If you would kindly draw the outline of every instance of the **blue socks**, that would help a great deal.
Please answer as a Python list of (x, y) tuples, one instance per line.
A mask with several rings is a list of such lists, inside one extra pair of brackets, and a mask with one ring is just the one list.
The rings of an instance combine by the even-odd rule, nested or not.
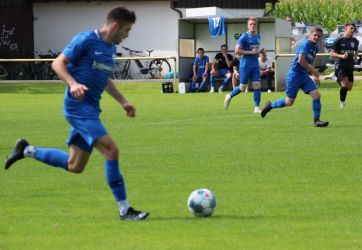
[(66, 170), (68, 170), (68, 164), (69, 154), (61, 150), (50, 148), (36, 148), (35, 152), (33, 157), (37, 160), (52, 166), (56, 167), (60, 167)]
[(117, 202), (118, 201), (126, 200), (126, 191), (123, 177), (119, 171), (119, 167), (118, 160), (106, 160), (105, 163), (105, 176), (108, 184)]
[(318, 100), (313, 100), (312, 105), (314, 114), (314, 118), (317, 119), (319, 119), (321, 110), (321, 104), (320, 99), (316, 99)]
[(210, 82), (212, 87), (215, 87), (215, 80), (216, 82), (215, 76), (211, 75), (210, 78)]
[(232, 98), (240, 93), (241, 93), (240, 87), (238, 86), (234, 88), (230, 94), (230, 98)]
[(261, 89), (254, 89), (254, 105), (255, 107), (259, 107), (260, 105), (261, 93)]
[(277, 101), (272, 102), (271, 107), (274, 108), (281, 108), (285, 107), (285, 98), (281, 98), (279, 99), (275, 100)]
[(196, 82), (194, 81), (192, 81), (191, 86), (191, 90), (193, 93), (196, 89)]
[(197, 92), (199, 92), (205, 88), (206, 84), (206, 82), (204, 81), (202, 81), (199, 87), (196, 91)]
[(225, 88), (228, 84), (231, 79), (232, 78), (225, 78), (223, 81), (223, 85), (221, 85)]

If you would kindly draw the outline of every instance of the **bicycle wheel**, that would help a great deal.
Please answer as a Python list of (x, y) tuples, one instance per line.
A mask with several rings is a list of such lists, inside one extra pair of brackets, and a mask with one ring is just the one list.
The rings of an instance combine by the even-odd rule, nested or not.
[(0, 66), (0, 80), (5, 80), (7, 78), (8, 74), (5, 68), (1, 65)]
[(121, 63), (119, 63), (117, 62), (114, 68), (113, 72), (112, 77), (114, 80), (118, 80), (122, 79), (122, 76), (123, 74), (121, 66), (122, 66)]
[(164, 77), (167, 73), (171, 71), (171, 67), (168, 61), (164, 59), (155, 59), (150, 62), (149, 67), (150, 71), (149, 71), (152, 78), (155, 79), (160, 79)]
[(114, 70), (112, 76), (114, 80), (122, 80), (127, 79), (127, 77), (129, 74), (130, 61), (128, 60), (124, 61), (126, 62), (117, 62), (114, 68)]

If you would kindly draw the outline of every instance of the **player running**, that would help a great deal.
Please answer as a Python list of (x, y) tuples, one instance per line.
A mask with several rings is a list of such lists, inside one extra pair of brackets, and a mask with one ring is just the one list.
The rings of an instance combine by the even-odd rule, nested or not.
[(94, 147), (105, 157), (105, 176), (111, 190), (118, 204), (121, 219), (126, 220), (136, 221), (145, 219), (150, 213), (135, 210), (128, 204), (124, 180), (119, 168), (119, 157), (118, 148), (99, 118), (101, 110), (99, 104), (102, 92), (106, 90), (122, 107), (126, 112), (127, 116), (134, 117), (136, 110), (117, 89), (110, 79), (115, 62), (116, 45), (126, 38), (136, 19), (134, 12), (122, 7), (112, 9), (108, 14), (105, 25), (100, 29), (88, 32), (83, 32), (76, 35), (51, 65), (57, 74), (67, 85), (64, 98), (64, 116), (71, 126), (70, 136), (67, 142), (71, 153), (52, 148), (40, 148), (32, 146), (24, 139), (19, 139), (16, 143), (15, 148), (6, 159), (4, 167), (8, 169), (15, 162), (26, 157), (31, 157), (39, 161), (55, 167), (59, 167), (74, 173), (81, 173), (85, 168)]
[(286, 80), (286, 98), (280, 98), (272, 103), (268, 101), (263, 109), (260, 116), (263, 117), (274, 108), (282, 108), (286, 106), (292, 106), (297, 96), (299, 88), (303, 90), (305, 94), (309, 94), (313, 98), (312, 104), (314, 115), (314, 127), (326, 127), (330, 123), (320, 120), (321, 106), (320, 100), (321, 96), (317, 87), (313, 80), (308, 76), (308, 71), (312, 74), (316, 82), (320, 84), (319, 73), (312, 65), (315, 57), (319, 49), (317, 45), (321, 38), (323, 33), (322, 29), (319, 27), (314, 27), (311, 31), (308, 38), (303, 41), (297, 50), (296, 55), (289, 71), (288, 72)]
[(261, 113), (260, 106), (261, 94), (260, 75), (259, 60), (258, 62), (259, 53), (264, 49), (259, 49), (260, 43), (260, 37), (257, 33), (257, 28), (258, 22), (257, 18), (253, 17), (247, 21), (248, 30), (239, 38), (235, 47), (235, 54), (241, 54), (240, 60), (239, 73), (240, 84), (239, 88), (234, 88), (233, 91), (225, 96), (224, 104), (224, 108), (228, 109), (230, 103), (232, 98), (237, 95), (241, 92), (244, 92), (248, 84), (248, 80), (251, 79), (252, 84), (254, 91), (254, 113)]
[(354, 69), (354, 63), (357, 59), (358, 53), (358, 48), (359, 42), (353, 35), (356, 29), (355, 24), (346, 23), (344, 29), (344, 36), (337, 39), (334, 44), (332, 50), (330, 54), (333, 57), (338, 59), (335, 69), (335, 74), (338, 83), (341, 87), (340, 92), (340, 107), (344, 108), (346, 105), (345, 99), (346, 101), (347, 92), (351, 90), (353, 85), (354, 79), (353, 73)]

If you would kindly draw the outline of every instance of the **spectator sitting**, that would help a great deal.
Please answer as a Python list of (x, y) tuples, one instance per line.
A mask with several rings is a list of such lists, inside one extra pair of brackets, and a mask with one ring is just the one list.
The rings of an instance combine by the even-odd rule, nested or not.
[[(215, 78), (219, 76), (224, 76), (225, 78), (223, 84), (219, 87), (218, 92), (222, 92), (224, 88), (228, 84), (232, 77), (232, 62), (233, 58), (232, 55), (228, 54), (228, 49), (226, 44), (225, 44), (221, 46), (221, 52), (216, 54), (214, 63), (212, 63), (211, 75), (210, 78), (211, 84), (210, 93), (213, 93), (215, 90), (215, 83), (216, 79)], [(215, 67), (216, 62), (217, 64), (217, 70)]]
[(266, 56), (266, 52), (265, 50), (260, 53), (259, 60), (260, 74), (261, 78), (265, 78), (267, 81), (268, 93), (272, 92), (272, 83), (274, 75), (273, 62), (271, 58)]
[[(208, 69), (209, 59), (208, 57), (204, 55), (204, 49), (202, 48), (198, 48), (197, 52), (197, 56), (195, 58), (193, 65), (193, 74), (191, 88), (191, 92), (198, 92), (204, 89), (208, 76)], [(198, 89), (196, 89), (196, 82), (198, 81), (201, 80), (201, 83)]]

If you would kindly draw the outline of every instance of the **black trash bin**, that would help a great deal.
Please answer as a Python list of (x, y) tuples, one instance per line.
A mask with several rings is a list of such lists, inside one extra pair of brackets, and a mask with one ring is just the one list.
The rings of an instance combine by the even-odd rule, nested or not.
[(173, 87), (173, 83), (171, 82), (165, 82), (163, 83), (162, 84), (162, 92), (165, 93), (172, 93), (174, 92)]

